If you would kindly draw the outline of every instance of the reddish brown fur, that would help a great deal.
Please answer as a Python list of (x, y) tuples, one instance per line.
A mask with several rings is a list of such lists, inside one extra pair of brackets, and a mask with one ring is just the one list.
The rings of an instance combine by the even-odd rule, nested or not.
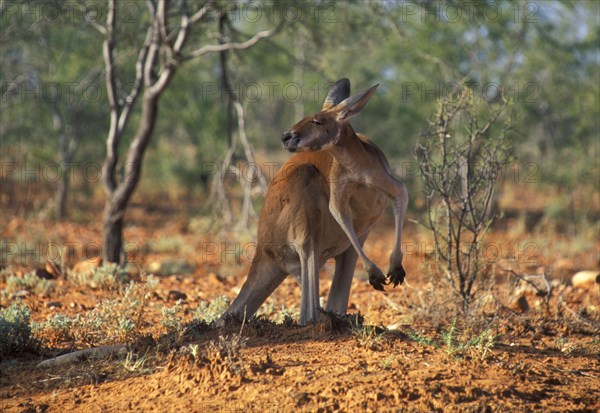
[[(393, 282), (395, 286), (404, 279), (400, 246), (403, 220), (408, 198), (404, 184), (392, 177), (388, 163), (382, 151), (365, 137), (354, 132), (346, 119), (361, 111), (377, 86), (349, 98), (349, 83), (344, 79), (336, 84), (326, 99), (323, 111), (304, 118), (283, 135), (284, 147), (295, 153), (277, 173), (270, 185), (259, 220), (257, 253), (241, 291), (224, 316), (250, 317), (289, 273), (297, 275), (302, 287), (301, 324), (319, 319), (318, 271), (329, 258), (336, 258), (336, 269), (327, 304), (327, 310), (346, 313), (351, 281), (356, 261), (359, 256), (375, 289), (383, 290), (383, 285)], [(390, 261), (390, 271), (387, 278), (381, 271), (362, 251), (362, 245), (372, 227), (384, 210), (386, 196), (393, 200), (396, 220), (396, 242)]]

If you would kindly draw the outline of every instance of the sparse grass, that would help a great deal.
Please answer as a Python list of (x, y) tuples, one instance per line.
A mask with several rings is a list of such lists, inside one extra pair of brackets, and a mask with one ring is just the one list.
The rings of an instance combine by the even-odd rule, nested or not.
[(567, 355), (571, 354), (577, 351), (578, 350), (577, 346), (566, 337), (560, 337), (555, 340), (554, 347), (557, 350)]
[(454, 320), (448, 329), (441, 332), (442, 341), (448, 354), (457, 357), (461, 357), (469, 353), (473, 354), (481, 360), (485, 360), (489, 353), (496, 343), (497, 336), (492, 333), (490, 329), (485, 329), (479, 334), (470, 338), (466, 338), (465, 335), (458, 326), (456, 320)]
[(152, 372), (154, 370), (150, 367), (146, 367), (146, 364), (149, 360), (148, 352), (141, 356), (133, 352), (128, 352), (124, 359), (121, 362), (121, 364), (126, 371), (130, 373), (139, 373), (143, 374)]
[(239, 335), (235, 335), (231, 336), (219, 336), (218, 341), (212, 341), (207, 345), (206, 352), (206, 357), (209, 361), (216, 362), (232, 374), (243, 377), (245, 374), (245, 364), (241, 355), (241, 349), (246, 346), (247, 339)]
[(468, 335), (459, 328), (455, 318), (448, 328), (441, 331), (439, 339), (420, 334), (413, 330), (408, 332), (408, 336), (417, 343), (423, 345), (438, 348), (442, 348), (450, 355), (454, 357), (459, 358), (470, 355), (484, 361), (489, 355), (490, 351), (495, 345), (497, 341), (497, 335), (493, 334), (491, 329), (487, 328), (477, 335), (470, 337), (465, 337)]
[(54, 290), (54, 283), (49, 280), (37, 277), (34, 270), (25, 274), (21, 277), (14, 275), (6, 276), (6, 290), (13, 293), (22, 290), (30, 291), (41, 296), (47, 296)]
[[(191, 344), (181, 348), (180, 353), (187, 357), (188, 363), (188, 368), (193, 367), (187, 376), (194, 376), (195, 381), (207, 383), (211, 383), (217, 380), (226, 380), (230, 386), (236, 387), (240, 385), (247, 375), (248, 366), (245, 362), (241, 354), (241, 349), (245, 347), (247, 339), (239, 335), (231, 336), (219, 336), (218, 340), (211, 341), (202, 349), (198, 344)], [(174, 364), (172, 360), (170, 364)]]
[(389, 355), (387, 358), (382, 361), (380, 365), (383, 370), (386, 370), (390, 368), (394, 360), (394, 355)]
[(359, 314), (355, 317), (349, 318), (351, 333), (358, 339), (359, 343), (370, 349), (377, 349), (380, 341), (384, 337), (387, 332), (386, 328), (372, 325), (364, 324), (364, 318)]
[(490, 329), (486, 329), (477, 336), (472, 339), (469, 343), (472, 347), (471, 347), (480, 360), (485, 360), (488, 356), (491, 349), (496, 345), (497, 339), (497, 335), (493, 334)]
[(31, 333), (32, 329), (30, 323), (30, 311), (28, 307), (20, 304), (13, 304), (12, 306), (5, 309), (0, 310), (0, 358), (8, 358), (16, 356), (24, 352), (37, 350), (37, 342), (32, 338)]
[(414, 341), (419, 344), (428, 346), (439, 347), (439, 343), (435, 340), (427, 336), (423, 335), (420, 334), (413, 330), (412, 330), (407, 333), (410, 339)]

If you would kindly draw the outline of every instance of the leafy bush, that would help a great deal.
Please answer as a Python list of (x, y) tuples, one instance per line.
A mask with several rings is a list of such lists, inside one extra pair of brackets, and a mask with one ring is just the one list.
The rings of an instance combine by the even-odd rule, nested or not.
[(112, 289), (130, 281), (129, 275), (125, 268), (113, 263), (109, 263), (94, 269), (91, 273), (83, 272), (80, 273), (74, 272), (69, 275), (70, 280), (78, 284), (90, 287), (94, 289)]
[(182, 320), (179, 314), (182, 309), (183, 300), (178, 300), (174, 306), (170, 308), (164, 306), (161, 311), (163, 318), (161, 321), (162, 325), (169, 331), (177, 330), (182, 328)]
[(27, 351), (35, 350), (37, 343), (31, 336), (30, 311), (26, 306), (14, 303), (11, 307), (0, 310), (0, 357), (5, 358), (8, 356), (14, 356)]
[(35, 332), (37, 337), (45, 343), (53, 346), (65, 344), (72, 346), (89, 345), (94, 346), (130, 342), (142, 336), (141, 328), (148, 298), (154, 284), (154, 279), (150, 278), (147, 283), (131, 283), (125, 289), (122, 297), (111, 300), (105, 300), (88, 313), (72, 318), (59, 314), (39, 325)]
[(76, 323), (76, 319), (57, 313), (53, 317), (42, 323), (34, 325), (34, 332), (43, 344), (50, 347), (66, 342), (74, 343), (74, 327)]

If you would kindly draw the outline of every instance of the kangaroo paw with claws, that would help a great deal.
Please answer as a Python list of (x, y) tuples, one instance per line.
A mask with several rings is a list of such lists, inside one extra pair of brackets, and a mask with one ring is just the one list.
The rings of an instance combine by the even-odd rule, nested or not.
[(395, 288), (398, 284), (402, 284), (404, 280), (406, 275), (405, 271), (402, 266), (401, 264), (399, 268), (397, 268), (391, 269), (388, 274), (388, 283), (392, 283)]
[(384, 285), (387, 285), (388, 283), (387, 279), (381, 270), (376, 266), (374, 266), (367, 270), (367, 272), (369, 275), (369, 282), (371, 286), (375, 289), (380, 291), (384, 291)]

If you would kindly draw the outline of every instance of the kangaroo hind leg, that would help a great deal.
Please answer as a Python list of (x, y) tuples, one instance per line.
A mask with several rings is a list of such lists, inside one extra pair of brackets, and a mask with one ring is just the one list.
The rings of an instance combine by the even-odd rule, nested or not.
[(252, 317), (263, 303), (283, 281), (287, 275), (266, 255), (259, 248), (248, 273), (247, 279), (243, 285), (239, 294), (220, 319), (222, 320), (229, 316), (235, 317), (239, 319)]
[[(326, 310), (343, 315), (346, 315), (352, 281), (358, 256), (354, 248), (351, 246), (346, 251), (334, 258), (336, 262), (334, 276), (328, 296)], [(361, 248), (366, 239), (366, 235), (359, 237), (359, 241)]]
[(300, 250), (299, 252), (301, 267), (301, 297), (300, 324), (305, 325), (310, 322), (315, 323), (319, 321), (320, 314), (319, 291), (319, 267), (317, 257), (317, 253), (312, 244)]

